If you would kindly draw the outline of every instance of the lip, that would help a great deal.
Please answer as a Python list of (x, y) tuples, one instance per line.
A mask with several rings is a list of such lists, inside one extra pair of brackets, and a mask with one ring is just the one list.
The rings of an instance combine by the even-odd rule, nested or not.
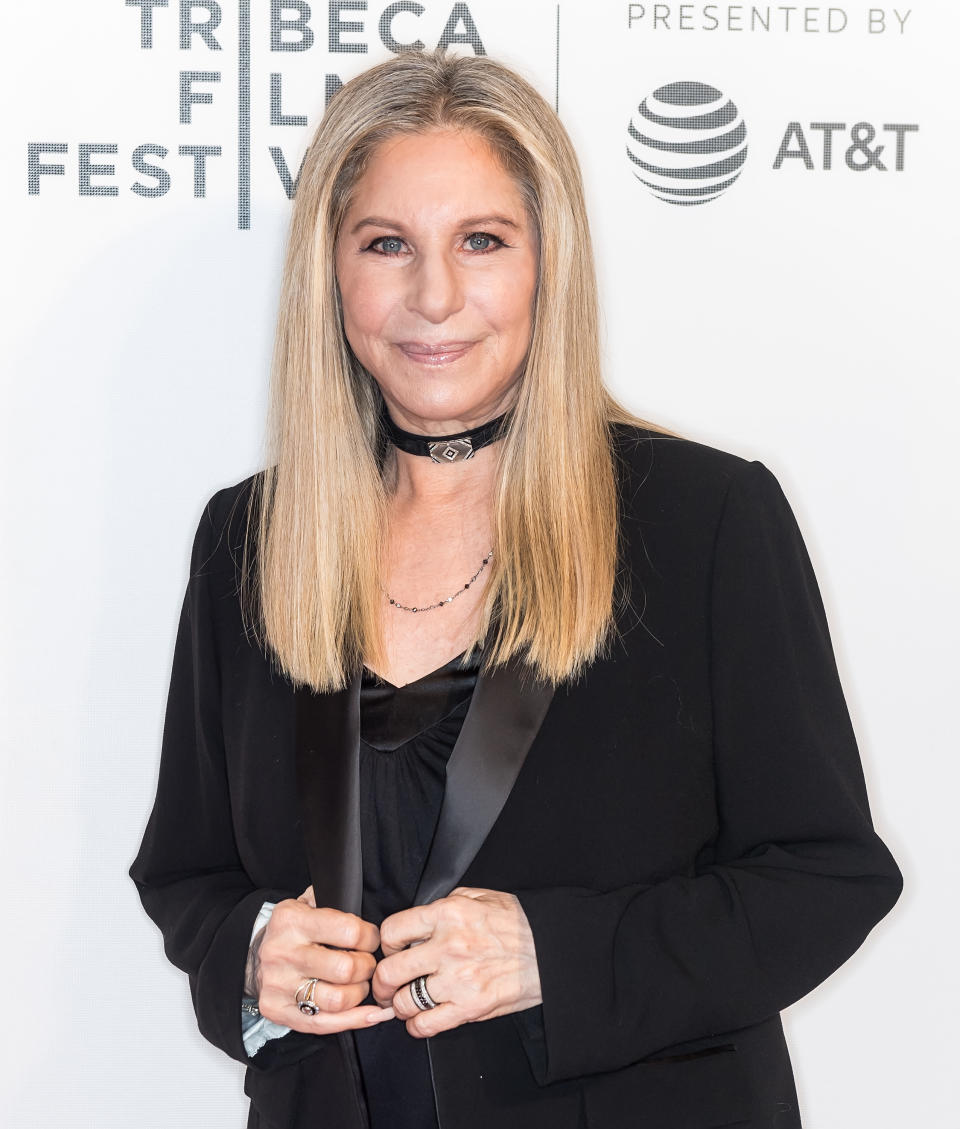
[(466, 354), (476, 342), (470, 341), (449, 341), (434, 343), (409, 341), (398, 342), (397, 346), (408, 359), (417, 363), (432, 366), (445, 365), (456, 361)]

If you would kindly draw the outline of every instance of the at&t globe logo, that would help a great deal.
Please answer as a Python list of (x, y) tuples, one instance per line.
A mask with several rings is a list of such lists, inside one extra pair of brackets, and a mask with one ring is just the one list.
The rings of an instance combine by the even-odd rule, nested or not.
[(635, 175), (659, 199), (675, 205), (689, 206), (702, 204), (715, 199), (738, 178), (747, 154), (746, 126), (735, 104), (714, 87), (697, 81), (678, 81), (660, 87), (641, 102), (628, 127), (627, 153)]

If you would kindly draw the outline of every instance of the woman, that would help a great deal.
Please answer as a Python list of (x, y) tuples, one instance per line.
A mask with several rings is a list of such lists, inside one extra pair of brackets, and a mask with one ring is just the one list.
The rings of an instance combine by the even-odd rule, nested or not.
[(847, 959), (900, 894), (900, 872), (874, 831), (814, 574), (787, 501), (765, 466), (666, 434), (632, 417), (605, 392), (600, 372), (594, 275), (579, 169), (563, 126), (529, 84), (489, 59), (408, 53), (358, 76), (333, 99), (305, 159), (294, 209), (275, 352), (271, 465), (211, 498), (198, 529), (174, 660), (157, 799), (132, 875), (173, 961), (188, 973), (201, 1032), (247, 1068), (251, 1127), (562, 1128), (794, 1127), (801, 1124), (779, 1014)]

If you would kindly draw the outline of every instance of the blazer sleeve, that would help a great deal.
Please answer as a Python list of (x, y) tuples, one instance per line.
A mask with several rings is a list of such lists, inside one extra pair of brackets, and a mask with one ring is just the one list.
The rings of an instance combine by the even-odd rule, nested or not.
[(530, 1022), (533, 1012), (518, 1027), (540, 1084), (623, 1067), (672, 1046), (759, 1023), (804, 996), (848, 958), (897, 900), (903, 883), (897, 865), (873, 829), (856, 741), (844, 700), (816, 579), (793, 513), (775, 477), (761, 462), (743, 463), (731, 479), (716, 534), (711, 576), (709, 617), (714, 764), (720, 832), (709, 862), (690, 876), (603, 892), (568, 889), (516, 890), (534, 934), (542, 985), (542, 1027)]
[(249, 1059), (243, 1041), (241, 1014), (245, 967), (252, 927), (264, 902), (296, 897), (299, 892), (254, 886), (238, 855), (233, 829), (222, 724), (218, 649), (212, 604), (215, 549), (220, 540), (216, 518), (218, 494), (205, 507), (194, 541), (189, 578), (179, 620), (163, 732), (158, 786), (154, 803), (138, 854), (129, 870), (145, 910), (162, 931), (165, 953), (173, 964), (187, 973), (199, 1029), (207, 1039), (236, 1060), (261, 1069), (310, 1052), (317, 1037), (300, 1035), (277, 1041), (276, 1052)]

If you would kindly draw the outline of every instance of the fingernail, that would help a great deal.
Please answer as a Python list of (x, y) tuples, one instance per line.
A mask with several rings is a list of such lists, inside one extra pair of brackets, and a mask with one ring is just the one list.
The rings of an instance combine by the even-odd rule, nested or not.
[(367, 1022), (370, 1024), (374, 1024), (385, 1021), (396, 1017), (393, 1008), (382, 1009), (381, 1014), (372, 1014), (368, 1016)]

